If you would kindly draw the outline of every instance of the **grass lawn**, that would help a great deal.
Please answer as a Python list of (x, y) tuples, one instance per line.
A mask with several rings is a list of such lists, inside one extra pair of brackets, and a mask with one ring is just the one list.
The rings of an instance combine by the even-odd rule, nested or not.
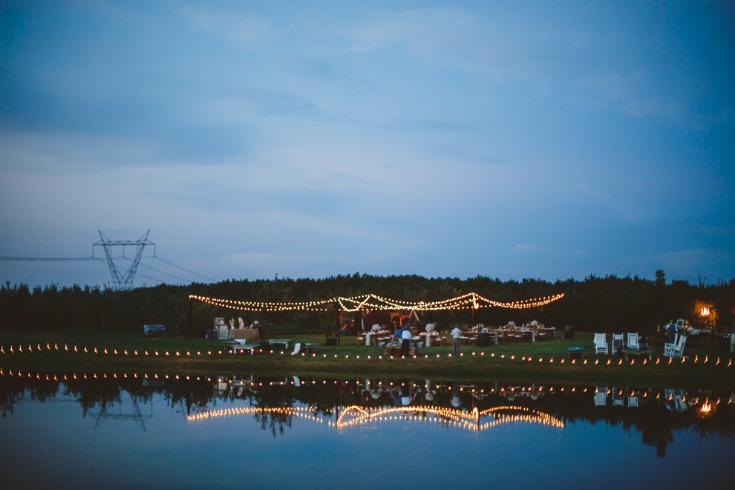
[[(0, 332), (0, 369), (5, 373), (14, 370), (43, 373), (57, 372), (100, 373), (152, 373), (184, 375), (217, 374), (305, 374), (338, 377), (420, 377), (526, 381), (540, 383), (626, 384), (633, 386), (735, 387), (735, 366), (731, 365), (733, 356), (725, 346), (712, 345), (708, 337), (686, 347), (684, 362), (663, 357), (663, 344), (652, 344), (655, 351), (653, 361), (640, 357), (627, 361), (616, 355), (594, 355), (593, 333), (576, 332), (574, 340), (559, 338), (532, 343), (515, 343), (482, 347), (463, 344), (460, 356), (451, 356), (451, 343), (422, 349), (418, 356), (405, 359), (385, 357), (377, 346), (356, 345), (356, 337), (341, 337), (339, 346), (325, 346), (325, 335), (280, 335), (276, 337), (318, 344), (316, 354), (294, 356), (280, 350), (252, 355), (227, 353), (221, 341), (171, 336), (152, 338), (126, 332), (28, 332)], [(568, 347), (584, 347), (584, 360), (568, 359)]]

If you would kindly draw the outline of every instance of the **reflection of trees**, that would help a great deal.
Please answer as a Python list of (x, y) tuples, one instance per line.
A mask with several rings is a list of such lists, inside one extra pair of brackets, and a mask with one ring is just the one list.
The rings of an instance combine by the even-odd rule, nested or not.
[[(252, 396), (253, 406), (267, 408), (279, 407), (288, 408), (293, 406), (296, 399), (291, 386), (286, 386), (282, 388), (269, 386), (264, 389), (260, 390)], [(285, 426), (290, 428), (292, 423), (292, 418), (289, 411), (269, 411), (255, 412), (255, 420), (259, 422), (262, 430), (270, 430), (274, 437), (278, 434), (283, 435)]]
[[(340, 381), (319, 379), (274, 378), (260, 377), (240, 378), (241, 384), (225, 383), (230, 389), (224, 391), (216, 388), (217, 378), (168, 379), (89, 377), (56, 381), (53, 375), (47, 378), (31, 376), (23, 377), (0, 375), (0, 400), (3, 418), (12, 415), (16, 404), (27, 398), (43, 402), (55, 398), (60, 392), (77, 400), (85, 416), (93, 409), (105, 410), (119, 403), (123, 393), (128, 393), (133, 401), (149, 403), (154, 395), (162, 396), (172, 408), (182, 407), (186, 414), (212, 413), (215, 405), (231, 405), (237, 401), (246, 402), (253, 410), (249, 411), (263, 430), (282, 435), (292, 426), (294, 418), (308, 414), (316, 418), (337, 420), (346, 406), (357, 406), (369, 409), (398, 407), (406, 390), (411, 396), (411, 406), (422, 404), (481, 412), (510, 403), (533, 410), (543, 411), (568, 423), (580, 420), (640, 431), (643, 443), (655, 448), (657, 456), (664, 457), (676, 431), (690, 429), (703, 437), (712, 434), (735, 439), (735, 410), (730, 402), (731, 392), (681, 392), (686, 403), (676, 405), (660, 390), (617, 390), (605, 397), (606, 403), (598, 407), (593, 401), (595, 388), (539, 389), (496, 384), (484, 385), (401, 380)], [(636, 407), (616, 406), (613, 401), (634, 394), (639, 401)], [(713, 402), (713, 412), (704, 415), (699, 409), (705, 400)], [(425, 419), (427, 414), (418, 412), (411, 416)], [(308, 407), (305, 412), (297, 412), (294, 407)]]
[[(666, 400), (662, 390), (657, 392), (651, 391), (635, 409), (622, 406), (595, 406), (592, 402), (590, 392), (585, 393), (581, 390), (572, 393), (568, 392), (540, 398), (534, 406), (550, 413), (558, 415), (568, 422), (580, 420), (592, 423), (604, 422), (614, 427), (619, 425), (626, 430), (633, 428), (640, 431), (643, 443), (654, 447), (658, 457), (664, 457), (669, 444), (673, 442), (675, 431), (693, 428), (701, 435), (716, 434), (725, 437), (735, 437), (735, 410), (729, 402), (730, 392), (714, 393), (700, 393), (693, 391), (686, 394), (685, 399), (702, 401), (708, 397), (713, 400), (722, 400), (713, 414), (703, 418), (698, 410), (700, 403), (695, 404), (682, 411), (676, 409), (671, 401)], [(638, 394), (641, 392), (627, 388), (622, 391), (624, 396), (634, 392)]]
[(212, 399), (213, 393), (212, 384), (207, 382), (192, 380), (168, 380), (159, 383), (159, 392), (162, 393), (167, 402), (171, 407), (182, 406), (188, 415), (195, 411), (200, 411), (206, 409), (208, 402)]
[(5, 417), (9, 414), (13, 414), (14, 405), (25, 398), (26, 394), (31, 400), (37, 400), (42, 403), (47, 400), (55, 398), (59, 389), (59, 383), (54, 381), (47, 381), (42, 379), (20, 378), (11, 377), (9, 378), (4, 377), (0, 379), (0, 403), (2, 406), (2, 416)]
[(95, 379), (91, 380), (77, 380), (65, 382), (66, 388), (63, 394), (75, 397), (81, 405), (83, 412), (83, 416), (87, 415), (91, 409), (98, 407), (103, 411), (116, 402), (120, 400), (121, 388), (120, 384), (117, 380), (109, 379)]
[(662, 416), (652, 417), (644, 424), (639, 427), (642, 435), (642, 443), (655, 447), (657, 457), (661, 458), (665, 457), (667, 446), (673, 442), (672, 426), (669, 418)]
[(335, 397), (335, 389), (333, 383), (317, 386), (304, 381), (304, 386), (297, 387), (289, 381), (282, 378), (261, 378), (254, 381), (258, 388), (251, 394), (251, 402), (254, 407), (261, 407), (265, 410), (254, 413), (255, 419), (260, 423), (262, 430), (270, 430), (274, 437), (278, 434), (283, 435), (285, 428), (292, 426), (292, 413), (288, 410), (279, 411), (275, 408), (287, 409), (293, 407), (298, 403), (306, 404), (312, 408), (314, 415), (320, 413), (330, 415), (334, 407)]
[(13, 410), (14, 404), (21, 400), (25, 391), (25, 387), (20, 387), (16, 390), (9, 389), (4, 383), (0, 383), (1, 388), (0, 389), (0, 403), (2, 407), (2, 417), (5, 418), (9, 414), (13, 414)]
[(292, 419), (290, 412), (283, 411), (264, 410), (260, 412), (256, 412), (254, 416), (256, 421), (260, 422), (261, 429), (266, 430), (270, 430), (274, 438), (276, 436), (276, 432), (282, 436), (284, 432), (284, 427), (291, 427)]

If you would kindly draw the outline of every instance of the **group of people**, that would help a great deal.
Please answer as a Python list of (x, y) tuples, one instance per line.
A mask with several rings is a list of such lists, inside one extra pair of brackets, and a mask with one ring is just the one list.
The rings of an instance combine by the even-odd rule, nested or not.
[[(404, 326), (400, 326), (395, 331), (392, 337), (401, 343), (401, 356), (408, 356), (411, 341), (413, 338), (413, 334), (410, 329)], [(462, 330), (457, 326), (450, 332), (453, 340), (453, 355), (460, 355), (460, 338), (462, 334)]]

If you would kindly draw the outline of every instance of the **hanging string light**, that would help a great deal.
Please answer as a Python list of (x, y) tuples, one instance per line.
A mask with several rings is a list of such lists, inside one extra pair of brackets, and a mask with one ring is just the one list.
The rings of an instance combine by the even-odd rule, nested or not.
[(268, 302), (248, 301), (213, 298), (197, 295), (189, 295), (189, 300), (197, 301), (216, 307), (235, 310), (257, 312), (268, 311), (272, 312), (293, 311), (333, 311), (336, 304), (343, 312), (356, 312), (363, 309), (378, 310), (398, 310), (437, 311), (490, 308), (525, 309), (541, 307), (559, 300), (565, 297), (563, 293), (537, 298), (510, 301), (506, 302), (491, 300), (473, 292), (444, 300), (428, 302), (424, 301), (414, 302), (402, 301), (371, 294), (348, 297), (341, 296), (319, 301), (299, 302)]

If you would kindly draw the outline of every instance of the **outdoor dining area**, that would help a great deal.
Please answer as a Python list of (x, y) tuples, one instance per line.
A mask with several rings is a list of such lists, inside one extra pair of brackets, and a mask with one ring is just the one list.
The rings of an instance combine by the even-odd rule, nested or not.
[(553, 339), (556, 331), (556, 327), (546, 327), (538, 322), (534, 321), (528, 324), (517, 325), (512, 321), (502, 326), (494, 327), (487, 327), (483, 324), (479, 324), (463, 329), (460, 338), (460, 345), (475, 345), (479, 346), (498, 345), (512, 343), (522, 343), (524, 342), (533, 343), (544, 340)]
[[(513, 321), (498, 327), (487, 327), (482, 324), (471, 326), (460, 326), (462, 333), (459, 339), (461, 345), (469, 345), (484, 346), (526, 342), (531, 343), (554, 338), (556, 327), (547, 327), (535, 321), (528, 324), (516, 325)], [(369, 331), (356, 335), (356, 344), (360, 346), (377, 346), (384, 349), (386, 355), (390, 355), (396, 350), (400, 350), (400, 340), (395, 338), (393, 331), (388, 325), (374, 324)], [(438, 325), (434, 323), (428, 323), (422, 327), (414, 326), (406, 326), (412, 332), (411, 345), (417, 351), (421, 348), (446, 345), (447, 342), (451, 343), (451, 338), (441, 332)]]
[(315, 353), (317, 349), (317, 343), (301, 342), (295, 342), (291, 339), (285, 338), (271, 338), (257, 342), (248, 342), (247, 339), (234, 338), (223, 342), (223, 350), (230, 351), (235, 354), (242, 353), (254, 354), (255, 352), (276, 350), (285, 351), (292, 351), (292, 355), (308, 354)]
[[(402, 339), (397, 338), (392, 330), (385, 326), (378, 324), (374, 324), (369, 331), (364, 332), (356, 337), (356, 341), (357, 345), (372, 346), (376, 346), (383, 349), (385, 355), (390, 356), (399, 356), (401, 353), (402, 343)], [(420, 348), (431, 344), (432, 338), (437, 338), (436, 342), (440, 342), (437, 332), (433, 330), (433, 325), (430, 324), (425, 327), (428, 331), (418, 332), (418, 327), (408, 327), (407, 329), (411, 334), (409, 341), (409, 350), (408, 355), (417, 355)]]
[[(505, 343), (532, 342), (554, 338), (555, 327), (548, 328), (536, 321), (518, 326), (513, 321), (499, 327), (487, 327), (481, 323), (475, 323), (475, 314), (487, 308), (502, 308), (510, 310), (525, 310), (544, 306), (556, 302), (565, 296), (561, 293), (537, 298), (503, 301), (487, 298), (474, 292), (440, 300), (409, 302), (376, 295), (372, 293), (348, 297), (340, 296), (316, 301), (287, 303), (235, 300), (189, 295), (189, 301), (198, 301), (217, 308), (266, 313), (270, 312), (303, 311), (318, 312), (333, 311), (337, 314), (335, 336), (326, 338), (326, 345), (335, 346), (339, 344), (341, 335), (354, 335), (358, 346), (386, 348), (402, 342), (404, 338), (399, 339), (394, 335), (399, 329), (408, 329), (411, 338), (406, 338), (415, 351), (425, 347), (442, 346), (450, 339), (448, 332), (455, 328), (461, 329), (460, 343), (481, 346), (498, 345)], [(225, 341), (227, 350), (252, 350), (252, 346), (262, 337), (261, 327), (256, 320), (247, 326), (242, 318), (231, 319), (228, 325), (223, 317), (217, 317), (213, 328), (206, 329), (206, 338)], [(452, 310), (471, 310), (472, 324), (451, 325), (442, 334), (437, 323), (425, 322), (421, 319), (424, 313), (445, 312)], [(382, 318), (379, 323), (365, 321), (371, 315)], [(353, 316), (345, 321), (343, 313)]]
[(535, 320), (527, 324), (517, 325), (512, 321), (503, 326), (494, 328), (488, 328), (481, 324), (472, 327), (460, 337), (460, 343), (483, 346), (487, 346), (491, 343), (495, 345), (510, 343), (515, 343), (528, 342), (533, 343), (554, 338), (556, 327), (546, 327)]

